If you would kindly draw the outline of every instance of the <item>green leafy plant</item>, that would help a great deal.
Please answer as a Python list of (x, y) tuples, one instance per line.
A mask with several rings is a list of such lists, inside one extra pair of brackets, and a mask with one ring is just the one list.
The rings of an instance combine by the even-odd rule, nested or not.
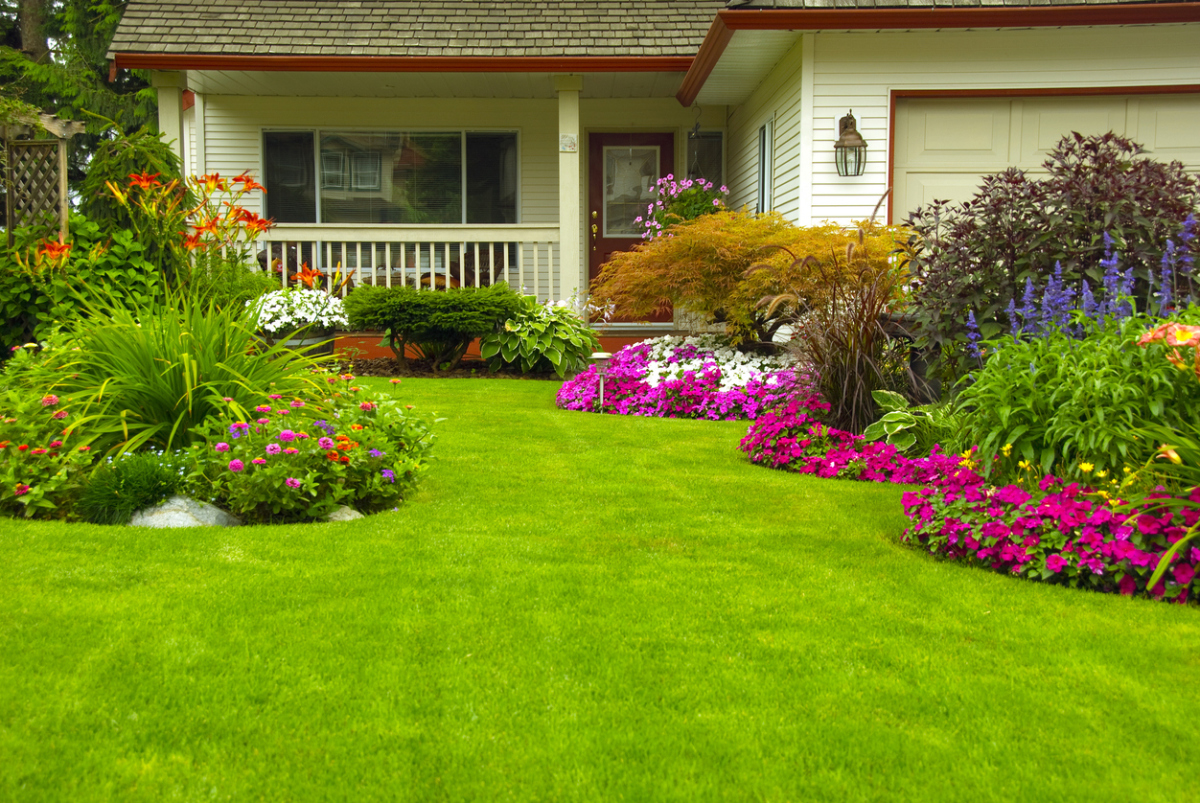
[(410, 347), (422, 358), (430, 361), (434, 370), (449, 370), (457, 366), (473, 340), (494, 332), (507, 320), (521, 311), (521, 297), (502, 282), (485, 288), (453, 288), (438, 291), (422, 290), (412, 287), (382, 287), (360, 286), (346, 297), (344, 304), (351, 328), (363, 330), (381, 330), (385, 332), (385, 342), (402, 365), (407, 365), (407, 351)]
[(594, 332), (576, 311), (571, 302), (540, 304), (534, 296), (523, 296), (521, 312), (505, 322), (502, 330), (485, 335), (480, 342), (480, 353), (494, 373), (506, 366), (518, 368), (523, 374), (553, 369), (560, 378), (583, 370), (588, 366), (591, 354), (600, 350), (600, 343)]
[(74, 501), (83, 487), (88, 467), (93, 459), (88, 441), (75, 432), (76, 423), (57, 395), (51, 393), (31, 392), (31, 388), (16, 387), (0, 394), (0, 514), (30, 518), (70, 518)]
[[(133, 133), (119, 135), (98, 144), (79, 186), (79, 211), (88, 218), (110, 229), (134, 229), (134, 221), (130, 209), (108, 190), (110, 184), (120, 187), (127, 186), (132, 175), (155, 175), (164, 185), (174, 181), (183, 182), (181, 159), (162, 138), (160, 134), (144, 126)], [(190, 208), (196, 202), (184, 185), (183, 207)]]
[[(1099, 324), (1077, 314), (1076, 325), (1085, 328), (1082, 340), (1064, 331), (1026, 341), (1008, 337), (988, 343), (987, 361), (957, 397), (958, 408), (963, 414), (962, 440), (977, 445), (984, 471), (999, 471), (1002, 476), (1017, 476), (1020, 462), (1063, 477), (1085, 477), (1090, 471), (1111, 473), (1152, 460), (1159, 444), (1138, 434), (1139, 429), (1151, 425), (1186, 432), (1200, 403), (1200, 383), (1190, 382), (1164, 358), (1162, 343), (1152, 343), (1142, 350), (1133, 345), (1150, 323), (1143, 315)], [(1193, 306), (1177, 314), (1176, 321), (1200, 322), (1200, 309)]]
[(84, 520), (99, 524), (128, 524), (134, 512), (160, 503), (176, 493), (182, 483), (183, 463), (179, 454), (156, 452), (125, 453), (99, 466), (88, 480), (75, 506), (75, 513)]
[(663, 235), (675, 224), (718, 212), (724, 209), (728, 193), (727, 187), (714, 188), (714, 183), (701, 178), (694, 179), (682, 178), (677, 179), (671, 174), (656, 180), (654, 200), (648, 205), (647, 216), (635, 218), (635, 222), (644, 226), (643, 238), (648, 240)]
[(863, 438), (874, 441), (882, 440), (894, 446), (902, 452), (912, 455), (927, 455), (934, 445), (939, 444), (952, 450), (958, 439), (956, 430), (961, 421), (961, 415), (955, 412), (949, 403), (941, 403), (913, 406), (903, 394), (881, 389), (872, 392), (872, 397), (883, 416), (863, 430)]

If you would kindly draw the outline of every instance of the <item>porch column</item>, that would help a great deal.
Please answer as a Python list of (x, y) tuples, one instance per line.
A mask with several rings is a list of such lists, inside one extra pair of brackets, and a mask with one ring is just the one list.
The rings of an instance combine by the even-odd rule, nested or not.
[(183, 145), (182, 94), (186, 87), (186, 75), (181, 72), (168, 72), (154, 71), (151, 76), (151, 84), (156, 89), (158, 98), (158, 125), (164, 140), (185, 164), (184, 170), (186, 174), (186, 163)]
[(559, 183), (560, 273), (558, 284), (559, 299), (565, 299), (579, 290), (583, 280), (585, 268), (582, 257), (582, 220), (581, 216), (582, 172), (582, 160), (580, 154), (580, 122), (579, 96), (583, 83), (582, 75), (555, 75), (554, 85), (558, 98), (559, 124)]

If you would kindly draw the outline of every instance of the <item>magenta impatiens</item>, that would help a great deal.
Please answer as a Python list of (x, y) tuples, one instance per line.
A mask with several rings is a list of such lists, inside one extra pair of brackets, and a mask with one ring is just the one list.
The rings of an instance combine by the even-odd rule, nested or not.
[(603, 409), (599, 408), (600, 380), (598, 367), (594, 365), (562, 386), (557, 396), (557, 405), (564, 409), (622, 415), (719, 420), (738, 420), (756, 417), (763, 409), (782, 403), (807, 382), (780, 358), (746, 355), (719, 345), (713, 338), (692, 338), (664, 337), (628, 346), (615, 353), (606, 369)]

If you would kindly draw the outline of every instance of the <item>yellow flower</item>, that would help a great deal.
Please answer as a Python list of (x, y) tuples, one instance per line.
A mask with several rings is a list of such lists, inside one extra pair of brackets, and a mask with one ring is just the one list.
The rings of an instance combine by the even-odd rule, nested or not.
[(1080, 470), (1086, 473), (1090, 473), (1094, 468), (1094, 464), (1087, 462), (1081, 462), (1079, 465)]
[(1001, 450), (1002, 456), (1007, 457), (1011, 455), (1013, 447), (1011, 443), (1007, 443)]
[(1131, 473), (1131, 469), (1128, 465), (1123, 468), (1124, 473), (1128, 474)]
[(1105, 470), (1101, 470), (1096, 472), (1096, 477), (1102, 479), (1108, 476), (1109, 471)]
[(1031, 464), (1026, 460), (1021, 460), (1017, 466), (1021, 469), (1027, 471), (1031, 469)]

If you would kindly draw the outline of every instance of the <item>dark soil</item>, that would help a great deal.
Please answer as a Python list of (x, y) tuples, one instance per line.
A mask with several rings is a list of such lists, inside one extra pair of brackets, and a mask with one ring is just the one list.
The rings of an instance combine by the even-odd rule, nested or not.
[(464, 361), (453, 371), (433, 371), (431, 361), (411, 359), (407, 361), (407, 370), (396, 359), (388, 357), (380, 358), (356, 359), (346, 365), (348, 371), (358, 376), (387, 377), (411, 377), (459, 379), (495, 379), (546, 380), (561, 381), (554, 372), (525, 374), (514, 371), (502, 370), (493, 374), (483, 361)]

